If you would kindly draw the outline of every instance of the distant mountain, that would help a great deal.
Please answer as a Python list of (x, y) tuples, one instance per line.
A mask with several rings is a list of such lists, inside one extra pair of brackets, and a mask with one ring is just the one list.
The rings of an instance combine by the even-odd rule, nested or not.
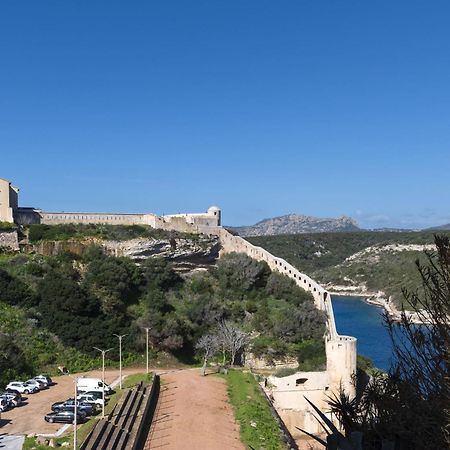
[(361, 230), (352, 218), (344, 216), (337, 218), (320, 218), (309, 216), (294, 214), (289, 214), (282, 216), (263, 220), (252, 226), (226, 227), (244, 236), (260, 236), (286, 234), (312, 233), (317, 232), (336, 232), (357, 231)]
[(446, 224), (429, 228), (422, 230), (425, 231), (450, 231), (450, 223), (448, 224)]

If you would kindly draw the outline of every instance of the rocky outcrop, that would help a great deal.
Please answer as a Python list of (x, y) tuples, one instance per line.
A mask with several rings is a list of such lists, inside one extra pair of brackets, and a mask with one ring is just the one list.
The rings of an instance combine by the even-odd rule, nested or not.
[(139, 238), (122, 241), (105, 241), (93, 238), (89, 238), (82, 240), (48, 241), (44, 241), (34, 244), (27, 244), (22, 247), (23, 252), (42, 254), (48, 256), (54, 256), (62, 252), (69, 252), (80, 255), (89, 246), (95, 245), (103, 247), (107, 253), (116, 256), (123, 256), (138, 260), (143, 260), (147, 258), (162, 257), (171, 261), (174, 265), (175, 270), (182, 271), (189, 271), (198, 268), (208, 267), (214, 263), (219, 256), (220, 246), (219, 239), (215, 236), (196, 235), (191, 238), (177, 238), (151, 239)]
[(360, 230), (356, 222), (352, 218), (345, 216), (338, 218), (320, 218), (309, 216), (293, 214), (266, 219), (252, 226), (228, 227), (242, 236), (260, 236), (269, 235), (326, 232), (356, 231)]
[(219, 239), (215, 236), (210, 237), (202, 235), (198, 235), (191, 239), (187, 238), (157, 239), (136, 239), (125, 241), (105, 241), (101, 244), (106, 248), (108, 252), (116, 256), (125, 256), (137, 260), (141, 260), (154, 257), (162, 257), (172, 261), (176, 269), (180, 271), (186, 271), (208, 266), (214, 263), (219, 256), (220, 246)]
[(0, 230), (0, 251), (18, 251), (19, 249), (18, 234), (16, 229), (7, 229), (5, 230)]

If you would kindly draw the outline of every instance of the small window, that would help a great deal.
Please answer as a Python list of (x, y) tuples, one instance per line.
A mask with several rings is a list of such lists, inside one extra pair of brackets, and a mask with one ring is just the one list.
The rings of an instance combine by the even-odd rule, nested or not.
[(296, 380), (296, 386), (301, 385), (302, 385), (309, 379), (305, 378), (299, 378), (297, 379)]

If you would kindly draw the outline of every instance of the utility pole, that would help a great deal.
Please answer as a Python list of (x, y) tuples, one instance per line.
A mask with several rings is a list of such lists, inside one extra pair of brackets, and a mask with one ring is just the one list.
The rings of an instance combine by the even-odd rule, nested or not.
[(114, 334), (112, 335), (116, 336), (119, 340), (119, 384), (119, 388), (122, 389), (122, 340), (127, 334), (122, 335)]
[(149, 333), (150, 327), (145, 327), (146, 335), (146, 373), (148, 376), (149, 370)]
[(111, 348), (104, 350), (96, 347), (92, 347), (96, 350), (102, 353), (102, 381), (103, 385), (102, 390), (102, 398), (103, 402), (102, 407), (102, 418), (104, 418), (105, 414), (105, 354), (108, 352), (112, 350), (112, 348)]

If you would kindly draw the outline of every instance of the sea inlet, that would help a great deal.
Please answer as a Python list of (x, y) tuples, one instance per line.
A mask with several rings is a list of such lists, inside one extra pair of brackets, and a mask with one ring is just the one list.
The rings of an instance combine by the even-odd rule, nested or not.
[(369, 357), (373, 361), (375, 366), (381, 369), (385, 370), (389, 369), (392, 358), (392, 345), (387, 331), (383, 323), (383, 308), (367, 303), (364, 297), (348, 296), (340, 296), (332, 295), (332, 301), (338, 334), (354, 336), (358, 339), (357, 346), (358, 350), (358, 354)]

